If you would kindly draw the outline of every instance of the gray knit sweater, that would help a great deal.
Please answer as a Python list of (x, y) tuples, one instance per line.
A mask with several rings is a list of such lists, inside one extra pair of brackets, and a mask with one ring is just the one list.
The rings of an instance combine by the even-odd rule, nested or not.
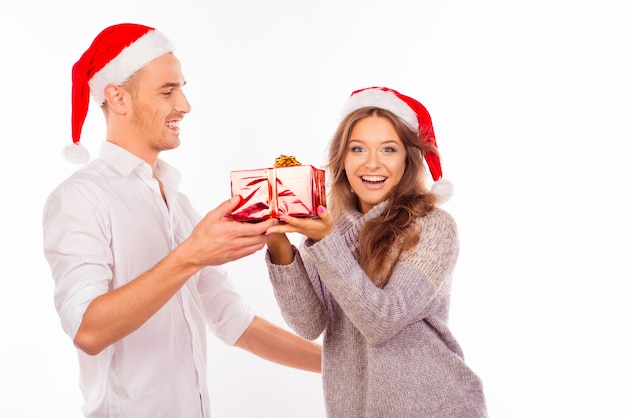
[(377, 288), (365, 274), (355, 258), (355, 249), (360, 230), (366, 221), (381, 214), (387, 205), (384, 201), (364, 215), (354, 210), (335, 220), (335, 231), (317, 243), (306, 240), (296, 251), (294, 262), (285, 266), (272, 264), (267, 253), (266, 260), (277, 300), (285, 320), (294, 331), (307, 339), (315, 339), (324, 333), (322, 374), (328, 418), (394, 418), (413, 417), (470, 418), (487, 416), (481, 381), (464, 362), (462, 350), (447, 326), (450, 286), (459, 248), (455, 221), (447, 212), (437, 209), (418, 221), (422, 228), (420, 241), (415, 249), (402, 257), (384, 288)]

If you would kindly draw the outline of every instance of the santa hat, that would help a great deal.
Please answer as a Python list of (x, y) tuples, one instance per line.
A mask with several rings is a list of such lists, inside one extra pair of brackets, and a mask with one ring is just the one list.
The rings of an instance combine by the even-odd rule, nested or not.
[(94, 101), (100, 106), (105, 103), (104, 88), (109, 84), (122, 85), (136, 72), (156, 58), (172, 51), (173, 43), (161, 33), (151, 27), (129, 23), (124, 23), (111, 26), (105, 29), (96, 37), (91, 45), (74, 65), (72, 69), (72, 134), (73, 144), (68, 145), (64, 150), (63, 154), (68, 160), (78, 163), (85, 163), (89, 158), (89, 153), (80, 143), (81, 132), (88, 110), (90, 92)]
[[(426, 108), (416, 100), (387, 87), (371, 87), (354, 91), (343, 108), (342, 117), (358, 109), (368, 107), (376, 107), (392, 112), (423, 137), (425, 142), (437, 148), (437, 144), (430, 115)], [(440, 202), (444, 202), (449, 199), (453, 192), (452, 182), (442, 178), (442, 170), (439, 156), (435, 152), (427, 151), (424, 156), (434, 182), (430, 190), (438, 196)]]

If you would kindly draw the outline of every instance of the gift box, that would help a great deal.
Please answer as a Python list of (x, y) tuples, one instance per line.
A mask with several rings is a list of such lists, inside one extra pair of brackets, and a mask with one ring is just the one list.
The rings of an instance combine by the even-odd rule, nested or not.
[[(259, 169), (231, 171), (231, 193), (242, 197), (240, 204), (231, 214), (233, 220), (245, 222), (256, 222), (272, 218), (277, 218), (285, 214), (296, 217), (317, 217), (317, 207), (321, 205), (326, 206), (325, 179), (325, 171), (310, 165), (275, 166), (275, 167)], [(276, 160), (284, 159), (282, 155)]]

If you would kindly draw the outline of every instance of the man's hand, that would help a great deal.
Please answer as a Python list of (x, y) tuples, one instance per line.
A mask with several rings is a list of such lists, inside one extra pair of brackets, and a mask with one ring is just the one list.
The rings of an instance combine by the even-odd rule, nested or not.
[(266, 231), (279, 221), (272, 219), (257, 223), (244, 223), (231, 221), (228, 216), (238, 205), (240, 197), (234, 196), (211, 211), (198, 223), (186, 241), (181, 244), (190, 258), (191, 262), (200, 266), (219, 265), (247, 256), (263, 248), (267, 241)]

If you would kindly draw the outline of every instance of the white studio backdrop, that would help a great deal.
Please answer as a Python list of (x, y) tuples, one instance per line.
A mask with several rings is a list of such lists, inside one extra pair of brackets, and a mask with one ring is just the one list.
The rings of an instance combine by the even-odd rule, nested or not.
[[(0, 156), (2, 257), (3, 283), (0, 299), (0, 417), (79, 417), (81, 404), (74, 347), (61, 329), (52, 301), (53, 282), (42, 252), (41, 211), (49, 191), (76, 168), (64, 160), (59, 151), (70, 142), (70, 68), (100, 30), (113, 23), (135, 22), (157, 27), (175, 41), (187, 82), (186, 93), (193, 109), (181, 125), (182, 146), (161, 156), (183, 170), (183, 188), (203, 213), (229, 197), (229, 171), (269, 166), (279, 154), (295, 155), (301, 162), (321, 166), (341, 107), (353, 89), (377, 85), (392, 87), (423, 102), (431, 113), (442, 157), (443, 174), (455, 184), (456, 194), (445, 207), (458, 221), (462, 248), (453, 289), (450, 324), (465, 352), (466, 361), (482, 377), (492, 418), (579, 416), (624, 417), (624, 362), (622, 283), (624, 279), (624, 173), (621, 150), (625, 139), (624, 14), (618, 1), (400, 1), (193, 1), (111, 1), (100, 3), (37, 0), (5, 3), (0, 14), (3, 150)], [(270, 364), (212, 338), (209, 347), (212, 414), (219, 418), (319, 418), (324, 416), (321, 376)], [(235, 285), (263, 316), (285, 327), (275, 303), (261, 252), (227, 266)], [(92, 105), (83, 131), (83, 142), (95, 156), (105, 132), (101, 112)]]

